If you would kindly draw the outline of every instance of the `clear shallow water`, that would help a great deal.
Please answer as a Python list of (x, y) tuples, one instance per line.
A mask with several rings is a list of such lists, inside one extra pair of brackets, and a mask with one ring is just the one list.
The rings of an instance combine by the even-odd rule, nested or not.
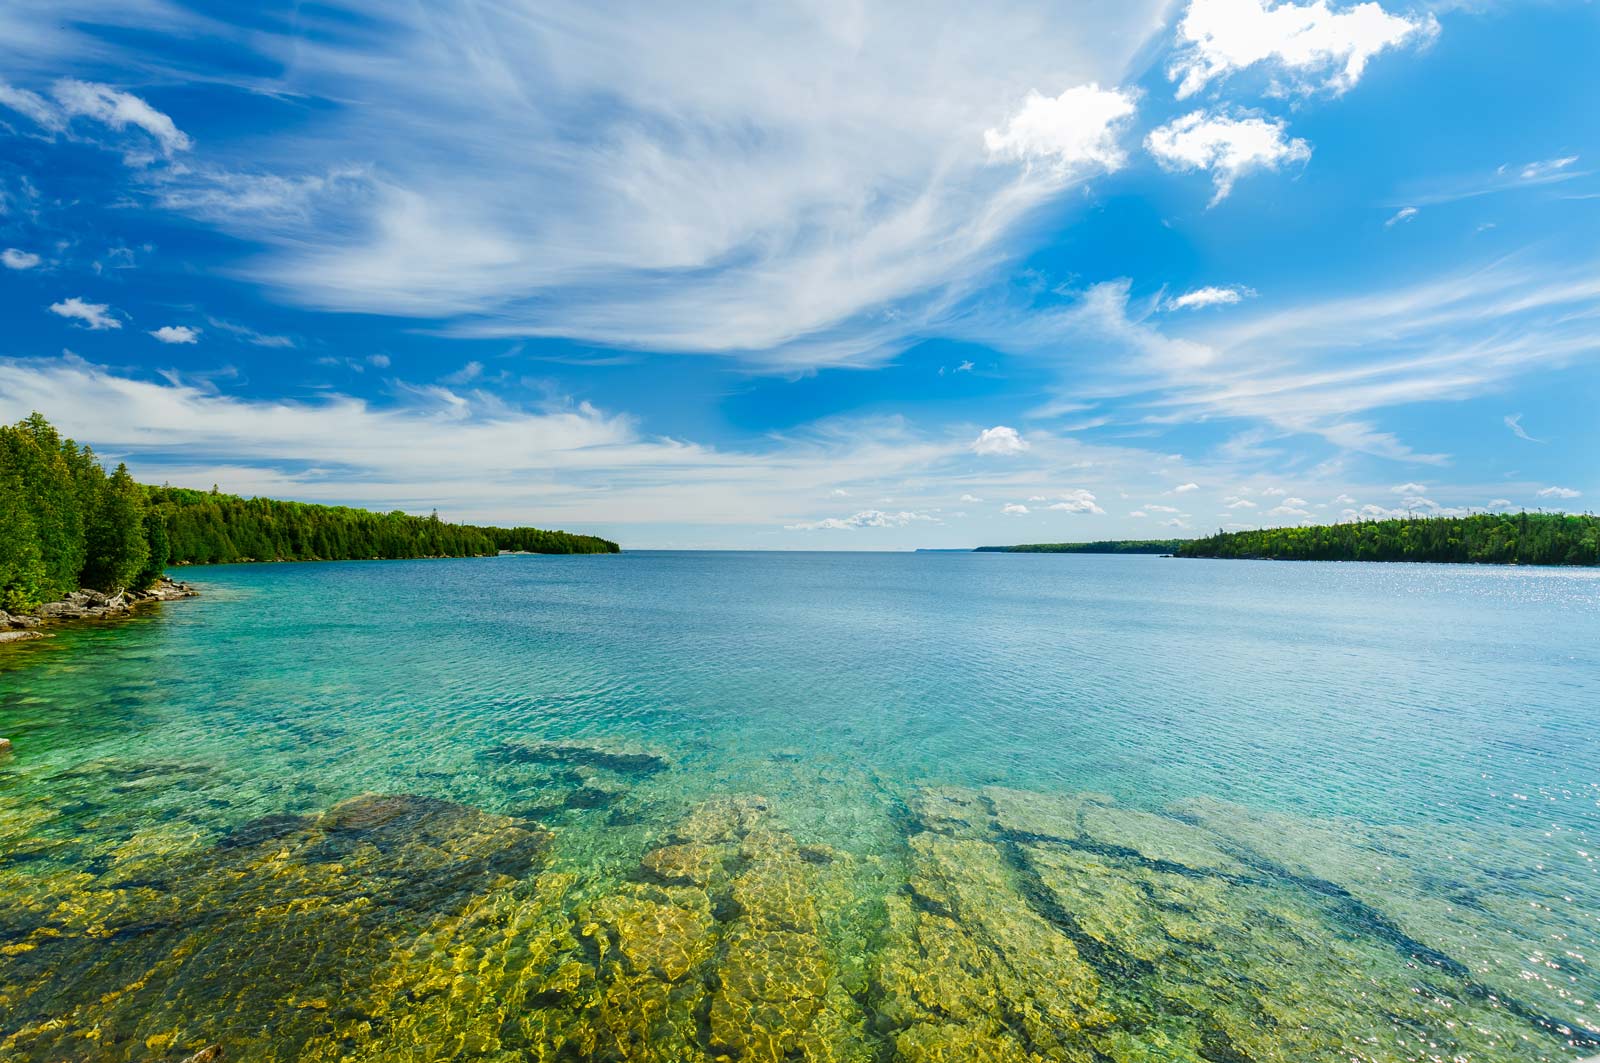
[(1600, 1052), (1600, 625), (1600, 574), (1584, 571), (1198, 561), (1106, 556), (637, 553), (598, 557), (218, 567), (190, 571), (206, 594), (136, 621), (0, 650), (0, 728), (18, 747), (0, 774), (0, 1014), (0, 1059), (176, 1059), (218, 1040), (233, 1059), (1110, 1060), (1570, 1060)]

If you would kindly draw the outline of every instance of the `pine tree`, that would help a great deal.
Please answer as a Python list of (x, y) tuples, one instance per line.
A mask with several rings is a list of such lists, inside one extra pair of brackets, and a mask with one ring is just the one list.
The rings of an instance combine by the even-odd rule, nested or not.
[(150, 557), (144, 530), (145, 492), (131, 477), (124, 464), (119, 464), (113, 475), (105, 480), (86, 530), (87, 561), (81, 579), (82, 585), (112, 593), (131, 587)]

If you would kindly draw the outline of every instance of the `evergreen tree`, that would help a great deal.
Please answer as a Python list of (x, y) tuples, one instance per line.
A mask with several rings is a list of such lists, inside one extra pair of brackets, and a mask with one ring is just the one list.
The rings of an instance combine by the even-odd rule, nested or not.
[(150, 553), (144, 530), (145, 491), (134, 482), (124, 464), (119, 464), (113, 475), (105, 480), (86, 528), (86, 561), (81, 580), (83, 585), (111, 593), (130, 588), (144, 568)]
[(170, 555), (170, 543), (166, 528), (166, 517), (161, 511), (152, 509), (145, 514), (143, 524), (145, 539), (148, 545), (148, 555), (144, 566), (135, 578), (134, 585), (136, 589), (146, 589), (153, 585), (164, 574)]
[(44, 600), (48, 581), (22, 482), (5, 453), (0, 450), (0, 609), (22, 612), (34, 608)]

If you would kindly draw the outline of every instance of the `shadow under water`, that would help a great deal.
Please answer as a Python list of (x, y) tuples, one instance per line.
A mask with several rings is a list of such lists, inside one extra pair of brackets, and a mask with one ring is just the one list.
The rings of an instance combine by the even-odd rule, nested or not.
[[(481, 759), (528, 799), (510, 815), (416, 794), (363, 794), (310, 814), (273, 813), (209, 836), (180, 820), (143, 826), (87, 855), (50, 825), (59, 810), (7, 803), (0, 819), (0, 1059), (175, 1061), (216, 1042), (231, 1061), (602, 1061), (844, 1063), (995, 1061), (1084, 1063), (1463, 1060), (1485, 1063), (1572, 1059), (1600, 1048), (1600, 1035), (1575, 1023), (1599, 988), (1594, 969), (1560, 944), (1600, 907), (1586, 871), (1464, 828), (1385, 828), (1272, 814), (1204, 798), (1150, 813), (1090, 793), (1067, 796), (998, 788), (923, 788), (875, 810), (892, 843), (848, 848), (814, 837), (780, 797), (727, 793), (661, 810), (625, 787), (673, 771), (653, 753), (539, 744), (494, 746)], [(188, 778), (170, 765), (123, 765), (109, 784)], [(583, 859), (598, 836), (631, 849), (622, 858)], [(1568, 906), (1528, 904), (1527, 878)], [(1525, 963), (1529, 941), (1549, 947)]]

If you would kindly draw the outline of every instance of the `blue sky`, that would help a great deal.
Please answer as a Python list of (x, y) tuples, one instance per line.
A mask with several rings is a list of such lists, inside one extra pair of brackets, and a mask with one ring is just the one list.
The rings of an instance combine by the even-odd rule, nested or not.
[(565, 2), (255, 4), (12, 0), (0, 21), (0, 417), (39, 411), (146, 480), (603, 533), (631, 546), (868, 549), (1165, 536), (1406, 512), (1590, 507), (1600, 488), (1600, 8), (1593, 3), (1271, 3), (1267, 0), (969, 5), (832, 3), (678, 7)]

